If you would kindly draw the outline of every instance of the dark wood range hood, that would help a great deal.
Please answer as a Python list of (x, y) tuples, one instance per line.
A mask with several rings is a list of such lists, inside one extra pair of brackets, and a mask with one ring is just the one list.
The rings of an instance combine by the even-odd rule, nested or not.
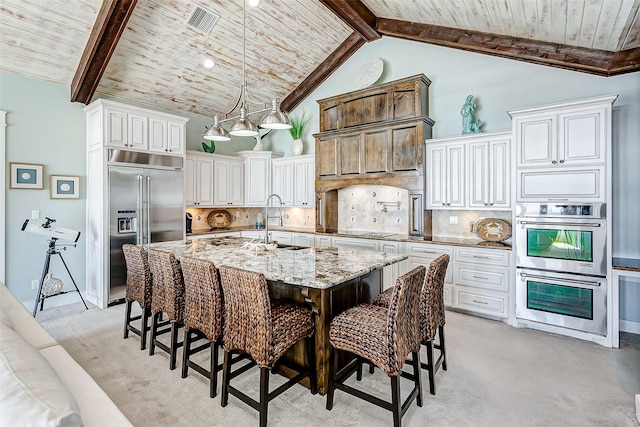
[(338, 222), (338, 190), (353, 185), (383, 185), (406, 189), (409, 193), (409, 225), (407, 233), (411, 235), (423, 235), (425, 230), (424, 197), (424, 140), (431, 138), (434, 121), (428, 117), (428, 89), (431, 82), (422, 74), (329, 98), (319, 100), (320, 116), (320, 132), (315, 134), (316, 172), (315, 190), (316, 194), (316, 230), (322, 232), (337, 232)]

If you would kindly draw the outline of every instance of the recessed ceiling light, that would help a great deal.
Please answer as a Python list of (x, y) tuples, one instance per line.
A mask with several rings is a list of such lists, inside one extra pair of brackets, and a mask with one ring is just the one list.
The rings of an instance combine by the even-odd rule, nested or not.
[(248, 5), (252, 7), (256, 7), (260, 4), (260, 0), (248, 0)]
[(211, 69), (215, 66), (215, 62), (213, 59), (209, 58), (205, 58), (202, 62), (202, 66), (207, 69)]

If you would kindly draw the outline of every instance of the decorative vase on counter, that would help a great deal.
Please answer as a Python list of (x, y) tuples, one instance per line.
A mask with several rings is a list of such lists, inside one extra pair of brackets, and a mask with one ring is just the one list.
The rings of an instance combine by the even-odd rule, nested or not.
[(303, 145), (303, 141), (299, 138), (292, 140), (291, 147), (291, 152), (292, 156), (298, 156), (302, 154), (304, 146)]

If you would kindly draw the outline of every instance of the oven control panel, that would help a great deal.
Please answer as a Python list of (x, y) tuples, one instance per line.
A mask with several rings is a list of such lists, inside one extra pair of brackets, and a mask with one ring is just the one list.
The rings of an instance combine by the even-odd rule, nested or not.
[(605, 203), (577, 204), (551, 203), (522, 203), (516, 205), (516, 216), (523, 217), (570, 217), (593, 218), (605, 218)]

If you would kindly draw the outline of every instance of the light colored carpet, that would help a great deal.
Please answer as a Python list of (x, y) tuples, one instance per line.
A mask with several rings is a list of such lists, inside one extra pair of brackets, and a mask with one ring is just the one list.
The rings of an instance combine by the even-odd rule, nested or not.
[[(427, 375), (423, 374), (425, 401), (422, 408), (413, 405), (402, 419), (405, 426), (639, 426), (635, 416), (634, 394), (640, 391), (623, 390), (614, 360), (619, 352), (639, 352), (634, 348), (611, 350), (587, 342), (526, 329), (517, 329), (498, 322), (448, 311), (446, 330), (449, 370), (437, 372), (437, 396), (428, 394)], [(231, 395), (227, 408), (221, 408), (219, 395), (213, 399), (208, 398), (208, 385), (203, 377), (191, 371), (188, 378), (182, 380), (179, 368), (172, 372), (168, 368), (168, 356), (160, 350), (151, 358), (146, 351), (139, 351), (139, 338), (133, 334), (126, 340), (122, 339), (124, 305), (102, 310), (94, 308), (87, 311), (80, 303), (69, 306), (49, 309), (37, 314), (41, 323), (89, 373), (136, 426), (249, 426), (258, 424), (257, 413)], [(300, 386), (295, 386), (269, 404), (269, 424), (275, 426), (387, 426), (392, 424), (391, 413), (336, 390), (333, 411), (325, 410), (325, 398), (319, 395), (313, 396)], [(388, 379), (378, 368), (374, 375), (366, 374), (359, 385), (386, 399), (390, 396)], [(250, 371), (239, 378), (237, 383), (240, 389), (257, 391), (258, 377)], [(619, 376), (640, 376), (640, 367), (630, 367)], [(272, 387), (280, 383), (278, 375), (273, 375)], [(405, 396), (410, 384), (401, 380)]]

